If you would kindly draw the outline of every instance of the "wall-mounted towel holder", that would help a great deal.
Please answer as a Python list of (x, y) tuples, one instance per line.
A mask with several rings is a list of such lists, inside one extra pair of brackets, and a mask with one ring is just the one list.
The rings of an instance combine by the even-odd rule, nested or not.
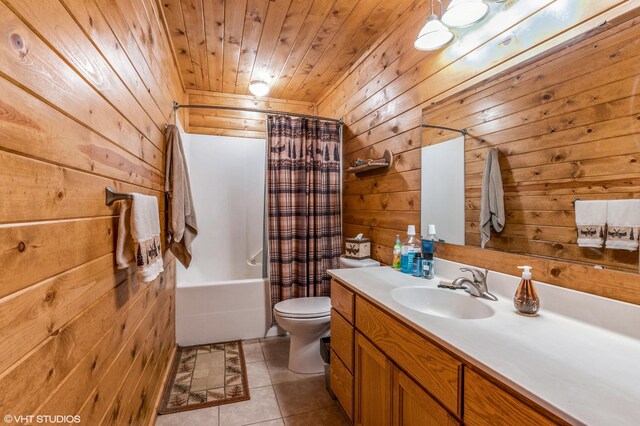
[(110, 187), (105, 187), (105, 202), (107, 206), (111, 206), (114, 202), (122, 200), (128, 200), (133, 199), (133, 195), (129, 193), (122, 193), (116, 192)]

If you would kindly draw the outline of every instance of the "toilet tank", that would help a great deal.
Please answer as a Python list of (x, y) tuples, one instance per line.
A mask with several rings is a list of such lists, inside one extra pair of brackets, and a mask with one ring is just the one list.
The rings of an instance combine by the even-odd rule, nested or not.
[(354, 268), (375, 267), (379, 267), (381, 263), (377, 261), (370, 258), (364, 259), (350, 259), (343, 255), (340, 257), (339, 262), (340, 268)]

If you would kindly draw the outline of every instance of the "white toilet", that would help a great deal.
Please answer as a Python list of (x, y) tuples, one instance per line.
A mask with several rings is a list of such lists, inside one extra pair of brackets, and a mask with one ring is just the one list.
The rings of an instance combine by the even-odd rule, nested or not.
[(329, 335), (330, 327), (331, 303), (329, 297), (303, 297), (279, 302), (274, 307), (274, 315), (279, 326), (290, 334), (289, 370), (299, 373), (319, 373), (324, 371), (324, 364), (320, 354), (320, 338)]
[[(324, 371), (324, 363), (320, 354), (320, 339), (328, 335), (330, 331), (331, 302), (329, 297), (307, 297), (287, 300), (277, 303), (274, 307), (274, 316), (279, 326), (290, 334), (289, 370), (299, 373), (309, 374), (314, 373), (320, 373)], [(339, 263), (341, 268), (355, 268), (380, 266), (379, 262), (371, 259), (355, 260), (342, 256)]]

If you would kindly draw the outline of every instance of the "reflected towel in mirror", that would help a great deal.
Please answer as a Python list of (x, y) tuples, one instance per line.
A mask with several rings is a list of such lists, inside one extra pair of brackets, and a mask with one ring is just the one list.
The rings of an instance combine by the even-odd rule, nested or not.
[(628, 200), (612, 200), (608, 201), (607, 214), (607, 231), (606, 248), (633, 251), (638, 250), (638, 233), (640, 230), (640, 199), (630, 199)]
[(480, 217), (481, 247), (484, 248), (491, 236), (492, 225), (496, 232), (501, 232), (505, 224), (504, 194), (500, 167), (498, 157), (498, 149), (492, 148), (487, 153), (482, 182), (481, 204)]
[(579, 200), (575, 200), (575, 217), (577, 229), (577, 242), (580, 247), (586, 247), (599, 248), (603, 245), (605, 237), (605, 226), (607, 218), (607, 200), (591, 200), (587, 201)]

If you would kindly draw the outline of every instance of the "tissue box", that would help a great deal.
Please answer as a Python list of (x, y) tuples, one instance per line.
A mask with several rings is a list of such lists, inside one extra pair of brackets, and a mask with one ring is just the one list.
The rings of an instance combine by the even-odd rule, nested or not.
[(353, 259), (365, 259), (370, 257), (370, 238), (363, 238), (359, 239), (353, 238), (347, 238), (345, 246), (345, 257)]

